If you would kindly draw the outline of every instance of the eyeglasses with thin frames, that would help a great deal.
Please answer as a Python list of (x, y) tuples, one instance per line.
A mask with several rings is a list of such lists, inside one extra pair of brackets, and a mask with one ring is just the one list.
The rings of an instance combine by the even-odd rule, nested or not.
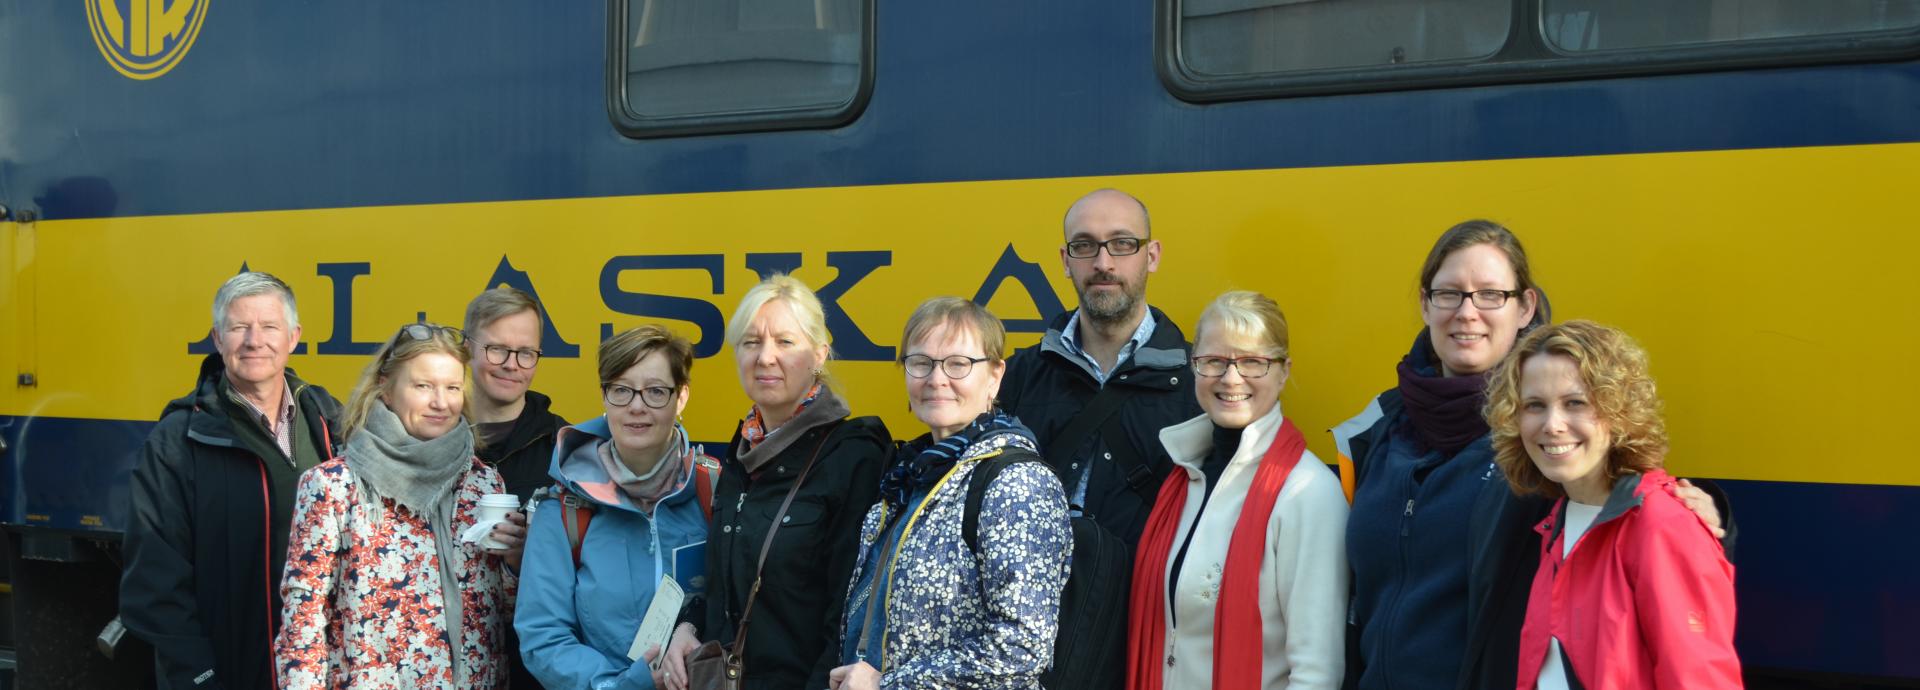
[(971, 372), (976, 364), (990, 360), (984, 357), (976, 358), (962, 355), (954, 355), (938, 360), (924, 354), (913, 354), (903, 358), (902, 363), (908, 375), (914, 378), (926, 378), (931, 375), (937, 362), (942, 372), (951, 380), (965, 379)]
[(1210, 378), (1224, 376), (1229, 367), (1238, 371), (1241, 377), (1250, 379), (1263, 377), (1268, 374), (1276, 360), (1264, 357), (1227, 358), (1214, 356), (1202, 356), (1191, 359), (1192, 366), (1196, 374)]

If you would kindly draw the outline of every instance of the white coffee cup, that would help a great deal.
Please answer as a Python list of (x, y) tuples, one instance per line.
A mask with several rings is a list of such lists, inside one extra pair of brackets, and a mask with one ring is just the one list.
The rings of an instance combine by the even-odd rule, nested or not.
[[(516, 510), (519, 506), (518, 498), (512, 494), (489, 494), (482, 497), (477, 504), (476, 524), (500, 521), (504, 521), (507, 514)], [(505, 549), (507, 545), (497, 541), (490, 535), (479, 543), (483, 548), (494, 549)]]

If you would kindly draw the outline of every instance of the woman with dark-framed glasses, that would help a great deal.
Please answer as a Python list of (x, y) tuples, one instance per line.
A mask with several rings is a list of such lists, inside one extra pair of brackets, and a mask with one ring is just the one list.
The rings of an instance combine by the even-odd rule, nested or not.
[(363, 371), (343, 415), (345, 453), (304, 473), (298, 486), (283, 590), (284, 623), (275, 642), (275, 667), (281, 688), (496, 688), (507, 684), (504, 643), (516, 578), (508, 564), (519, 559), (519, 549), (489, 549), (462, 537), (476, 526), (482, 498), (505, 491), (500, 475), (475, 457), (472, 431), (463, 414), (469, 394), (468, 353), (459, 330), (422, 322), (403, 327)]
[(1219, 296), (1200, 314), (1191, 364), (1196, 374), (1195, 393), (1205, 414), (1161, 431), (1160, 438), (1177, 468), (1164, 482), (1137, 547), (1131, 594), (1128, 681), (1129, 690), (1193, 688), (1339, 688), (1342, 679), (1347, 576), (1344, 539), (1348, 508), (1336, 476), (1308, 450), (1301, 432), (1283, 413), (1278, 399), (1290, 373), (1288, 324), (1274, 301), (1254, 292), (1234, 291)]
[(900, 349), (910, 410), (929, 430), (903, 447), (880, 484), (881, 499), (866, 514), (838, 651), (842, 665), (830, 672), (830, 689), (871, 690), (878, 688), (1040, 689), (1039, 675), (1051, 665), (1072, 540), (1065, 493), (1058, 478), (1040, 459), (1032, 432), (994, 404), (1005, 369), (1005, 331), (1000, 321), (980, 305), (954, 296), (925, 301), (907, 321)]
[(642, 621), (667, 576), (686, 594), (698, 593), (704, 573), (694, 555), (708, 536), (701, 496), (716, 469), (677, 421), (689, 400), (693, 347), (687, 340), (658, 325), (646, 325), (618, 334), (602, 343), (597, 359), (604, 415), (561, 429), (550, 471), (557, 488), (536, 506), (521, 574), (523, 580), (515, 622), (525, 665), (547, 688), (647, 688), (672, 686), (667, 665), (650, 663), (663, 652), (658, 644), (648, 645), (636, 660), (628, 656)]
[(726, 328), (740, 385), (752, 404), (725, 451), (710, 526), (707, 594), (685, 609), (668, 654), (669, 688), (683, 688), (685, 656), (706, 639), (732, 646), (742, 659), (745, 688), (822, 688), (838, 657), (834, 647), (846, 581), (853, 564), (859, 521), (876, 496), (880, 473), (891, 451), (891, 436), (878, 417), (855, 417), (835, 386), (829, 367), (831, 340), (820, 300), (805, 284), (790, 275), (774, 274), (747, 291)]

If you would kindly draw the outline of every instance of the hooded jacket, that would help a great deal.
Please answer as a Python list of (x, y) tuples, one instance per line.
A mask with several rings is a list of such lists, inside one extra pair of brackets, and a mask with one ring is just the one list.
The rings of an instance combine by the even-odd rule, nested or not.
[(550, 486), (553, 480), (549, 476), (558, 431), (569, 423), (551, 411), (551, 399), (535, 391), (528, 391), (522, 411), (505, 437), (476, 448), (476, 456), (499, 472), (506, 485), (507, 492), (516, 495), (524, 505), (538, 489)]
[[(274, 686), (271, 644), (280, 624), (281, 601), (279, 586), (284, 567), (298, 469), (282, 454), (265, 455), (247, 435), (265, 437), (265, 430), (239, 427), (256, 421), (232, 416), (234, 403), (222, 393), (225, 373), (222, 357), (214, 353), (203, 361), (194, 390), (168, 404), (148, 438), (131, 476), (131, 510), (123, 548), (126, 558), (119, 599), (120, 617), (129, 630), (154, 647), (159, 688), (266, 688)], [(296, 439), (296, 448), (310, 444), (326, 460), (341, 443), (332, 428), (341, 407), (324, 389), (300, 380), (290, 368), (285, 374), (306, 439)]]
[[(1084, 447), (1068, 451), (1068, 457), (1045, 457), (1069, 482), (1082, 472), (1081, 463), (1092, 462), (1087, 480), (1084, 514), (1131, 545), (1137, 544), (1158, 489), (1173, 465), (1158, 437), (1158, 431), (1201, 415), (1190, 365), (1191, 348), (1175, 323), (1157, 308), (1148, 307), (1156, 325), (1150, 339), (1128, 359), (1117, 364), (1105, 385), (1130, 387), (1133, 397), (1105, 423), (1118, 429), (1130, 452), (1143, 463), (1146, 474), (1130, 481), (1116, 462), (1108, 461), (1105, 433), (1092, 434)], [(1000, 406), (1033, 431), (1045, 455), (1053, 441), (1103, 388), (1086, 366), (1066, 350), (1062, 335), (1073, 312), (1056, 315), (1040, 343), (1018, 351), (1009, 361), (999, 394)], [(1077, 487), (1065, 486), (1070, 500)]]
[(699, 558), (687, 558), (706, 541), (706, 520), (690, 482), (697, 452), (685, 452), (675, 487), (648, 512), (641, 511), (608, 474), (598, 455), (600, 446), (612, 440), (605, 416), (561, 429), (549, 472), (553, 481), (596, 507), (581, 541), (579, 566), (575, 567), (562, 517), (567, 508), (557, 498), (545, 498), (535, 508), (522, 562), (520, 590), (514, 627), (520, 639), (523, 662), (544, 687), (555, 688), (646, 690), (655, 687), (646, 661), (629, 661), (626, 654), (664, 576), (669, 574), (691, 596), (701, 589), (703, 572), (676, 572), (680, 566), (698, 567)]
[(1539, 564), (1531, 589), (1520, 644), (1517, 689), (1531, 689), (1548, 654), (1549, 638), (1558, 638), (1573, 687), (1597, 690), (1742, 688), (1740, 665), (1733, 646), (1735, 618), (1734, 573), (1719, 544), (1696, 516), (1668, 491), (1674, 479), (1658, 468), (1639, 474), (1626, 474), (1617, 480), (1597, 518), (1568, 553), (1563, 547), (1565, 499), (1536, 528), (1541, 537)]

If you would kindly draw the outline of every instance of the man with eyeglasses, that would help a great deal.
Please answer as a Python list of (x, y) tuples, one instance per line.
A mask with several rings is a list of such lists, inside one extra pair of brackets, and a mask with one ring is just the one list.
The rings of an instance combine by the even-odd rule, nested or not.
[(337, 423), (341, 405), (326, 390), (299, 379), (286, 365), (302, 334), (294, 297), (288, 285), (268, 273), (244, 272), (226, 281), (214, 296), (212, 338), (216, 351), (202, 361), (194, 390), (168, 404), (147, 439), (130, 479), (130, 510), (123, 549), (125, 560), (119, 599), (120, 618), (127, 630), (153, 646), (158, 688), (265, 688), (274, 685), (271, 645), (281, 621), (281, 584), (299, 474), (332, 457), (341, 445)]
[(551, 401), (546, 395), (530, 390), (541, 356), (542, 315), (539, 304), (527, 293), (508, 286), (484, 291), (467, 305), (464, 326), (475, 388), (470, 416), (481, 444), (476, 455), (500, 472), (509, 491), (525, 502), (536, 489), (553, 484), (548, 473), (557, 431), (568, 422), (550, 411)]
[[(469, 415), (479, 442), (475, 455), (500, 473), (507, 489), (525, 505), (536, 489), (554, 484), (548, 473), (558, 431), (568, 423), (550, 410), (550, 398), (530, 389), (539, 361), (543, 327), (541, 307), (529, 294), (509, 286), (486, 290), (469, 303), (465, 315), (466, 346), (471, 350), (470, 368), (475, 388)], [(521, 661), (517, 638), (509, 641), (512, 688), (541, 688)], [(501, 525), (506, 537), (525, 538), (525, 522)]]
[[(1099, 189), (1076, 200), (1065, 214), (1060, 258), (1078, 296), (1079, 308), (1054, 318), (1039, 344), (1020, 350), (1010, 359), (1000, 394), (1001, 405), (1035, 432), (1045, 460), (1060, 474), (1076, 518), (1093, 523), (1104, 535), (1089, 534), (1076, 524), (1075, 568), (1065, 598), (1087, 597), (1096, 600), (1063, 608), (1062, 636), (1069, 634), (1067, 618), (1084, 615), (1073, 609), (1099, 606), (1116, 612), (1120, 637), (1089, 641), (1098, 652), (1060, 660), (1042, 680), (1048, 689), (1117, 687), (1124, 662), (1125, 594), (1130, 577), (1131, 549), (1136, 545), (1171, 460), (1157, 438), (1161, 429), (1201, 415), (1189, 362), (1191, 349), (1179, 327), (1145, 300), (1147, 278), (1158, 268), (1162, 245), (1152, 237), (1148, 210), (1137, 198), (1116, 189)], [(1110, 565), (1096, 565), (1085, 558), (1090, 540), (1105, 538), (1124, 544), (1125, 556)], [(1077, 594), (1076, 590), (1097, 580), (1103, 595)]]

